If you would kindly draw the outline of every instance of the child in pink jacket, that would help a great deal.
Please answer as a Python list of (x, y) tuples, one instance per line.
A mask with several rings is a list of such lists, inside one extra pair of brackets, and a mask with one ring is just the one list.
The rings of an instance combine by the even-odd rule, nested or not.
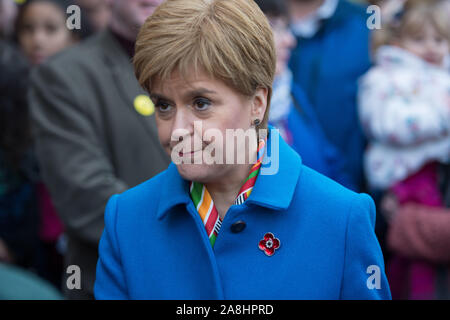
[[(393, 192), (399, 203), (412, 202), (435, 207), (442, 207), (442, 198), (438, 188), (437, 169), (439, 162), (446, 163), (450, 160), (450, 76), (446, 64), (450, 49), (450, 31), (449, 18), (441, 9), (442, 1), (420, 1), (408, 0), (394, 20), (382, 30), (386, 44), (378, 48), (375, 57), (376, 65), (360, 79), (359, 106), (359, 114), (362, 125), (369, 139), (369, 145), (365, 155), (365, 170), (371, 189)], [(401, 263), (411, 270), (408, 298), (417, 299), (431, 298), (434, 291), (434, 279), (433, 267), (421, 260), (413, 263)], [(392, 288), (393, 299), (397, 290)]]

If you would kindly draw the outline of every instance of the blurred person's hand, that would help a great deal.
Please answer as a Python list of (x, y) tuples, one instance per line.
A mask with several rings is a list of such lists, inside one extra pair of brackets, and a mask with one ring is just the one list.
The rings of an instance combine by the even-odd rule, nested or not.
[(11, 253), (8, 248), (8, 247), (4, 241), (0, 238), (0, 262), (11, 263), (15, 262), (14, 261), (13, 255)]

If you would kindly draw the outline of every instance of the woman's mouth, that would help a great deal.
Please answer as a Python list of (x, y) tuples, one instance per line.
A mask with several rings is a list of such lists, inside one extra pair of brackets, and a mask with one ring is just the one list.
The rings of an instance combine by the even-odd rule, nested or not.
[(179, 155), (181, 157), (192, 156), (196, 154), (197, 152), (201, 152), (203, 150), (196, 150), (198, 151), (185, 152), (181, 152), (180, 150)]

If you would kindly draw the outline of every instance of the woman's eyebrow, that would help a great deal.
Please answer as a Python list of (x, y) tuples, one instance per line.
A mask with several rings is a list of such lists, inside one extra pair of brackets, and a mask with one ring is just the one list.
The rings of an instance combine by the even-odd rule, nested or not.
[[(197, 88), (182, 94), (185, 98), (189, 99), (193, 97), (200, 96), (206, 94), (217, 94), (217, 92), (215, 91), (204, 88)], [(150, 98), (157, 100), (161, 99), (168, 102), (172, 103), (174, 102), (170, 99), (161, 94), (157, 93), (150, 93)]]
[(193, 90), (192, 90), (185, 93), (186, 98), (187, 97), (191, 97), (200, 96), (204, 94), (218, 94), (215, 91), (204, 88), (198, 88)]
[(174, 102), (172, 101), (168, 98), (161, 94), (155, 93), (151, 93), (150, 96), (151, 99), (158, 100), (162, 100), (172, 103)]

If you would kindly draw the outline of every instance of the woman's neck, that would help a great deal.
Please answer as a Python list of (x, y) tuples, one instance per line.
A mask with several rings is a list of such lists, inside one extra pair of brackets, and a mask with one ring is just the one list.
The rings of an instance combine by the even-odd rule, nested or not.
[(234, 202), (239, 191), (251, 169), (252, 164), (243, 164), (241, 165), (233, 165), (233, 171), (226, 174), (223, 178), (218, 181), (207, 183), (205, 185), (213, 200), (220, 217), (222, 219), (224, 218), (228, 210)]

